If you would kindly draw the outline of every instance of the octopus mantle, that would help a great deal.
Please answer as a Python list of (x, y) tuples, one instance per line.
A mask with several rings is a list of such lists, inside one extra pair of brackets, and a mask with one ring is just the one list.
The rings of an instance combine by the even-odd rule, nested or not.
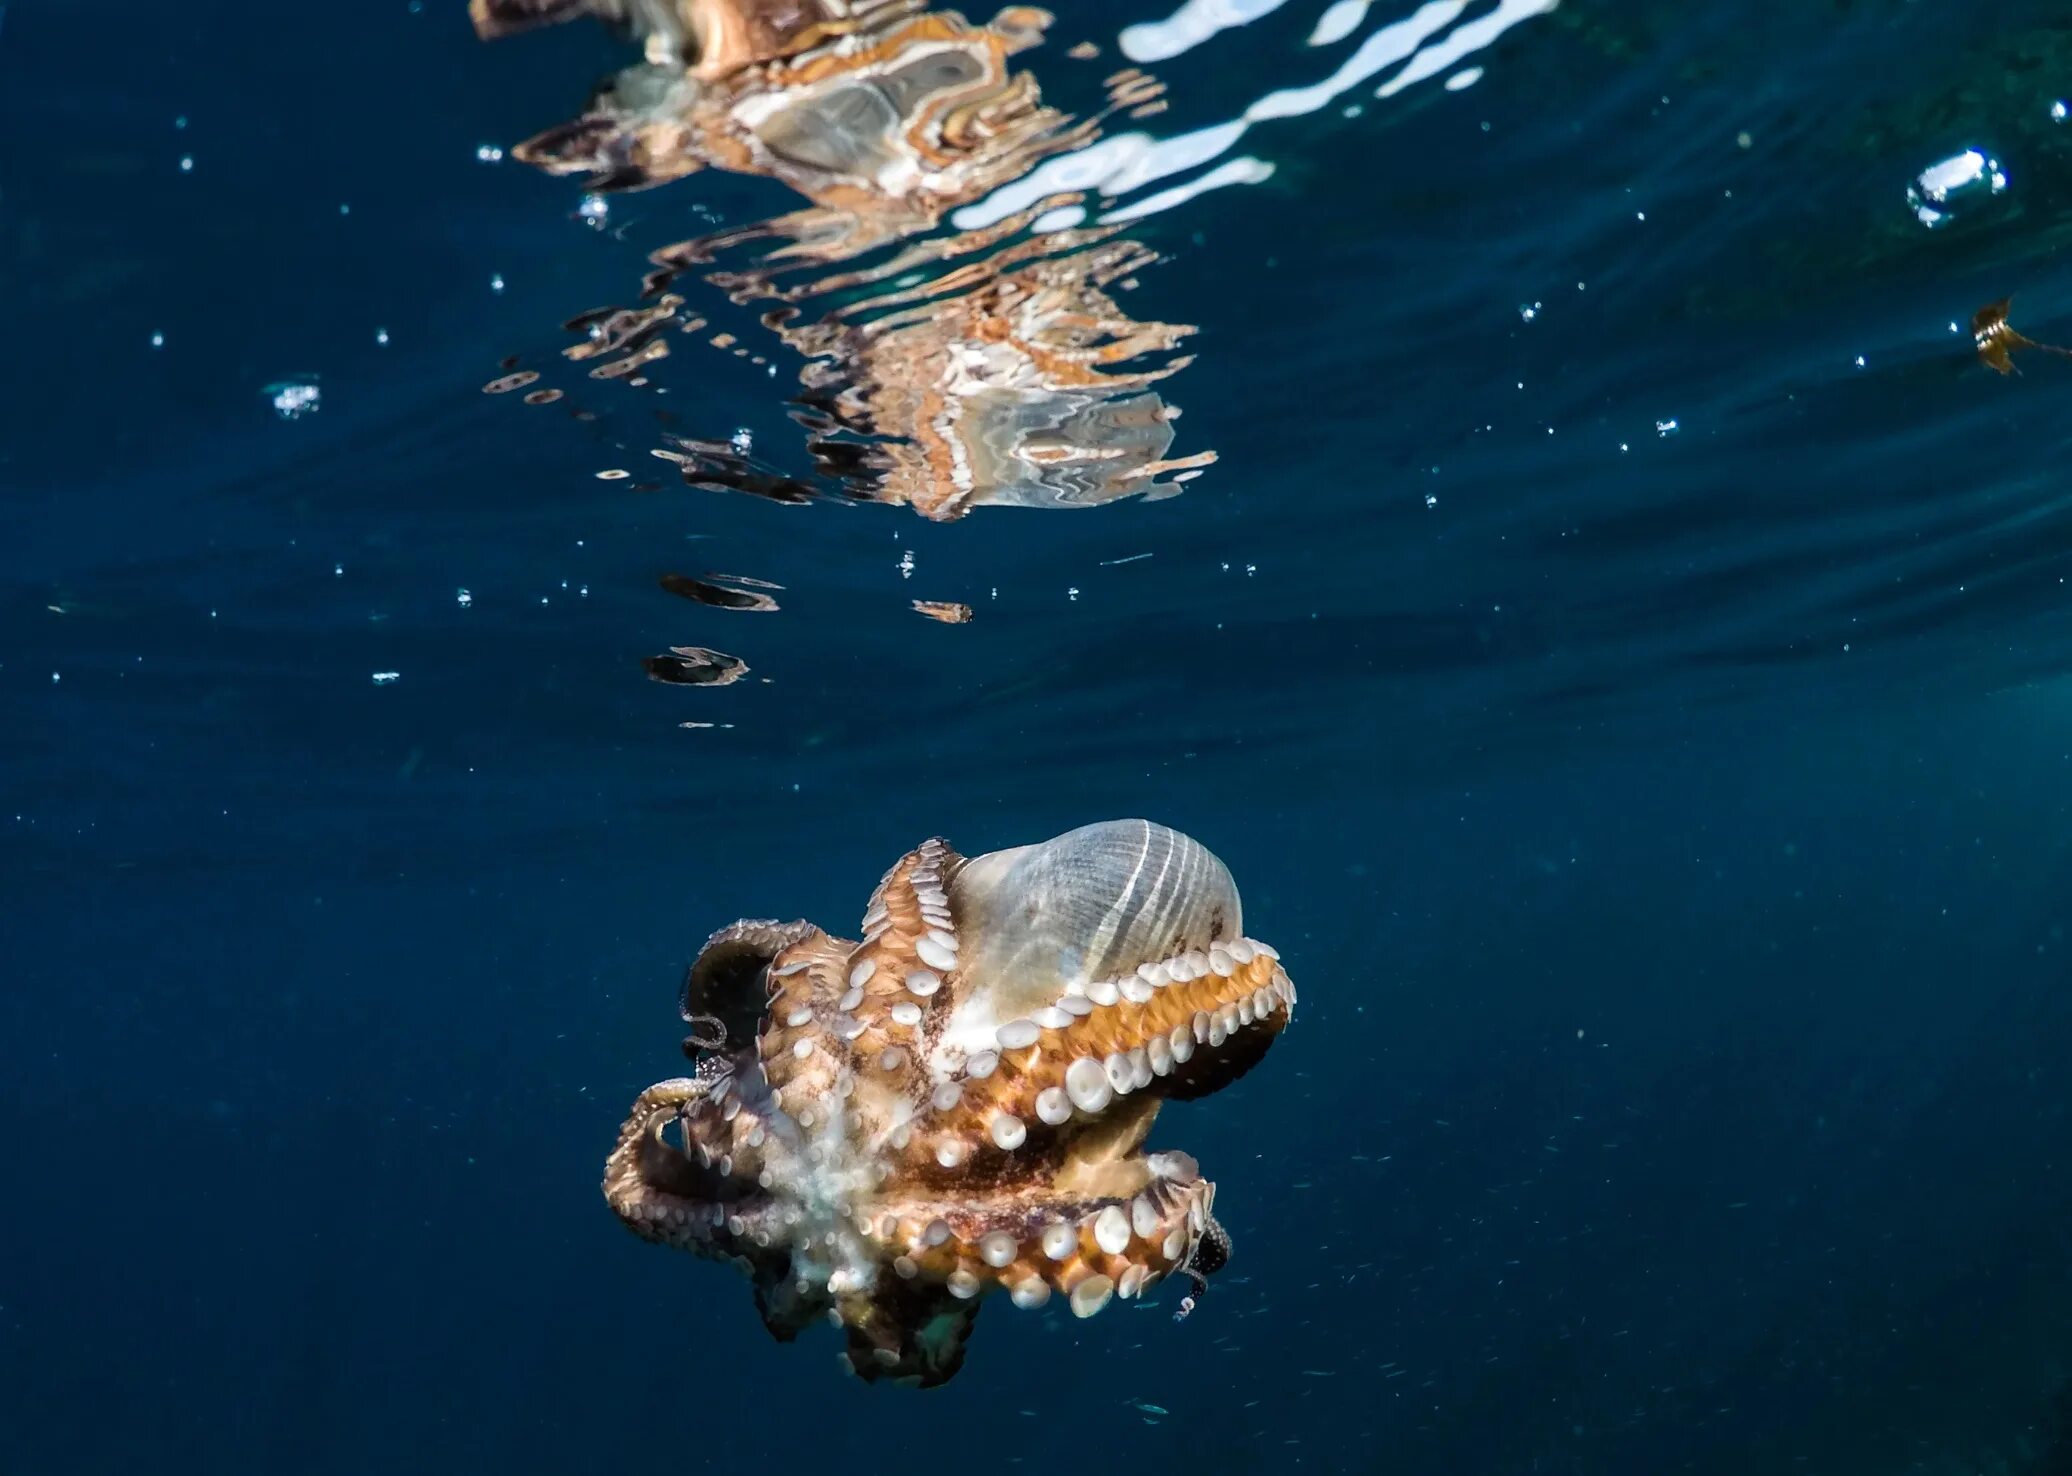
[(1095, 824), (1045, 843), (968, 859), (934, 839), (895, 864), (874, 893), (855, 943), (805, 923), (739, 922), (712, 937), (688, 973), (683, 1002), (697, 1074), (653, 1085), (637, 1101), (607, 1162), (602, 1190), (615, 1213), (642, 1238), (734, 1261), (750, 1272), (765, 1325), (782, 1341), (823, 1315), (847, 1331), (847, 1364), (862, 1377), (935, 1385), (955, 1374), (982, 1296), (1003, 1286), (1018, 1307), (1039, 1308), (1057, 1294), (1082, 1318), (1184, 1271), (1199, 1285), (1229, 1249), (1211, 1214), (1215, 1189), (1185, 1152), (1142, 1150), (1162, 1101), (1204, 1096), (1249, 1071), (1288, 1022), (1295, 993), (1272, 948), (1242, 936), (1237, 892), (1220, 860), (1188, 837), (1142, 820)]

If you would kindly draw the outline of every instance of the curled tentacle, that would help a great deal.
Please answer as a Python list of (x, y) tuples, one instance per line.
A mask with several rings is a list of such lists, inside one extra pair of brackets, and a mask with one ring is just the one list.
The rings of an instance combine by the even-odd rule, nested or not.
[(693, 1027), (683, 1040), (682, 1049), (688, 1059), (697, 1060), (700, 1054), (722, 1052), (727, 1048), (729, 1035), (725, 1021), (719, 1015), (686, 1011), (682, 1012), (684, 1020)]

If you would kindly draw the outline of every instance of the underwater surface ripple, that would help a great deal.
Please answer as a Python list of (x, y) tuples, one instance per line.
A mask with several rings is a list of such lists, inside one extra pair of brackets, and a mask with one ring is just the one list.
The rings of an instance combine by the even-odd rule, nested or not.
[[(1674, 5), (1652, 0), (1164, 0), (875, 17), (889, 78), (872, 98), (785, 110), (868, 47), (794, 35), (700, 77), (589, 20), (483, 41), (460, 3), (408, 0), (338, 16), (196, 4), (0, 8), (0, 199), (0, 492), (0, 836), (0, 1128), (16, 1155), (0, 1243), (0, 1432), (9, 1472), (531, 1469), (1125, 1462), (1216, 1471), (2072, 1473), (2072, 1220), (2066, 1078), (2072, 378), (2072, 28), (2043, 0)], [(1084, 1321), (995, 1299), (957, 1382), (922, 1394), (848, 1379), (824, 1328), (771, 1342), (729, 1271), (636, 1243), (596, 1197), (603, 1157), (633, 1095), (683, 1067), (674, 992), (701, 939), (738, 916), (850, 921), (889, 859), (935, 834), (972, 856), (1132, 814), (1184, 829), (1223, 857), (1302, 990), (1302, 1012), (1256, 1073), (1162, 1115), (1151, 1141), (1199, 1156), (1236, 1254), (1184, 1324), (1173, 1287)], [(934, 119), (930, 169), (870, 132)]]

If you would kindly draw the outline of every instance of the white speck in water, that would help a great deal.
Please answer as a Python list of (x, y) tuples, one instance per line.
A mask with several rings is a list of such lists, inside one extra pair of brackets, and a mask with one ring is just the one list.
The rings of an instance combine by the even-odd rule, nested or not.
[(1464, 69), (1448, 77), (1443, 85), (1446, 91), (1458, 92), (1474, 85), (1483, 75), (1483, 69), (1478, 66)]
[(174, 126), (176, 130), (185, 130), (188, 126), (189, 121), (186, 115), (178, 115), (174, 121)]
[(1857, 355), (1854, 361), (1856, 367), (1861, 368), (1866, 367), (1866, 358), (1862, 355)]
[(1529, 304), (1520, 304), (1519, 313), (1522, 320), (1528, 322), (1535, 321), (1542, 304), (1536, 301)]
[(499, 146), (489, 143), (484, 143), (477, 146), (475, 153), (475, 157), (478, 162), (486, 164), (493, 164), (501, 162), (504, 157), (504, 150)]
[(61, 673), (54, 671), (51, 674), (51, 680), (54, 685), (61, 681)]
[(378, 686), (385, 686), (395, 683), (399, 678), (400, 673), (396, 671), (380, 671), (372, 673), (372, 682)]
[(1623, 453), (1629, 452), (1629, 444), (1622, 442), (1619, 446), (1619, 450)]
[(1070, 601), (1076, 602), (1079, 597), (1080, 591), (1075, 585), (1074, 587), (1068, 587), (1067, 594)]
[(730, 446), (739, 455), (749, 455), (753, 447), (753, 433), (748, 427), (737, 427), (730, 438)]
[(1428, 509), (1436, 507), (1438, 500), (1437, 494), (1431, 493), (1426, 493), (1424, 500), (1424, 504)]
[(2050, 115), (2053, 120), (2063, 122), (2068, 115), (2067, 104), (2062, 100), (2057, 100), (2052, 103), (2050, 110)]
[(295, 420), (320, 409), (320, 387), (312, 380), (291, 380), (269, 385), (264, 391), (278, 416), (284, 420)]
[(594, 194), (587, 194), (582, 198), (578, 212), (580, 218), (595, 228), (601, 229), (608, 223), (609, 203), (605, 197)]
[(179, 161), (179, 168), (182, 173), (192, 173), (194, 166), (194, 160), (192, 155), (183, 155)]
[(915, 560), (911, 550), (903, 550), (902, 555), (896, 566), (904, 578), (910, 579), (915, 568)]
[(166, 340), (163, 332), (153, 332), (150, 340), (151, 346), (155, 349), (163, 348)]
[(469, 608), (473, 602), (473, 596), (467, 588), (459, 588), (456, 596), (457, 604), (462, 608)]
[(334, 577), (342, 577), (344, 573), (344, 569), (342, 563), (334, 563)]
[(378, 346), (387, 346), (390, 340), (389, 333), (385, 327), (377, 327), (375, 334), (375, 341)]
[(505, 289), (505, 280), (500, 273), (493, 273), (490, 282), (490, 290), (494, 293), (502, 293)]
[(341, 217), (349, 216), (351, 212), (351, 207), (349, 203), (345, 202), (341, 202), (339, 206), (339, 213)]
[(1667, 420), (1659, 420), (1655, 422), (1655, 427), (1659, 436), (1666, 437), (1676, 433), (1679, 429), (1679, 423), (1674, 417)]

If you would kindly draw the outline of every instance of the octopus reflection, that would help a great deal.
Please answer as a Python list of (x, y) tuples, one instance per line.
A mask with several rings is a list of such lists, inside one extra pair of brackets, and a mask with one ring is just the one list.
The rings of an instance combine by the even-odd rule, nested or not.
[[(939, 232), (949, 213), (1098, 136), (1098, 120), (1075, 120), (1044, 104), (1034, 79), (1008, 61), (1039, 40), (1051, 17), (1037, 9), (1010, 6), (984, 26), (907, 4), (810, 0), (474, 0), (483, 35), (589, 12), (641, 33), (647, 58), (601, 87), (582, 116), (519, 145), (516, 157), (604, 192), (646, 188), (710, 167), (779, 178), (805, 198), (805, 209), (657, 251), (644, 307), (598, 311), (571, 324), (586, 335), (568, 357), (600, 360), (590, 375), (641, 384), (669, 349), (666, 328), (700, 329), (674, 286), (724, 253), (761, 248), (758, 261), (706, 276), (739, 303), (774, 302), (762, 321), (805, 362), (794, 416), (807, 428), (818, 481), (777, 474), (723, 441), (673, 435), (655, 449), (691, 483), (798, 501), (826, 494), (905, 505), (934, 520), (954, 519), (979, 506), (1089, 507), (1133, 496), (1171, 495), (1214, 455), (1169, 459), (1177, 413), (1153, 386), (1189, 362), (1175, 351), (1191, 327), (1133, 320), (1114, 299), (1156, 255), (1088, 218), (1080, 196), (1061, 192), (978, 230)], [(1155, 107), (1158, 85), (1133, 71), (1110, 80), (1113, 107)]]
[(682, 1001), (696, 1073), (641, 1093), (605, 1166), (603, 1193), (623, 1222), (646, 1239), (733, 1261), (751, 1275), (764, 1324), (782, 1341), (824, 1316), (847, 1332), (847, 1364), (862, 1377), (937, 1385), (955, 1375), (984, 1294), (1003, 1287), (1017, 1307), (1039, 1308), (1057, 1294), (1082, 1318), (1185, 1272), (1199, 1291), (1230, 1250), (1212, 1211), (1216, 1191), (1185, 1152), (1144, 1150), (1162, 1103), (1210, 1094), (1250, 1070), (1288, 1023), (1296, 994), (1273, 949), (1244, 936), (1239, 895), (1226, 867), (1197, 841), (1144, 820), (1093, 824), (1042, 843), (967, 859), (936, 839), (907, 855), (880, 881), (854, 943), (806, 923), (739, 922), (712, 937), (688, 972)]

